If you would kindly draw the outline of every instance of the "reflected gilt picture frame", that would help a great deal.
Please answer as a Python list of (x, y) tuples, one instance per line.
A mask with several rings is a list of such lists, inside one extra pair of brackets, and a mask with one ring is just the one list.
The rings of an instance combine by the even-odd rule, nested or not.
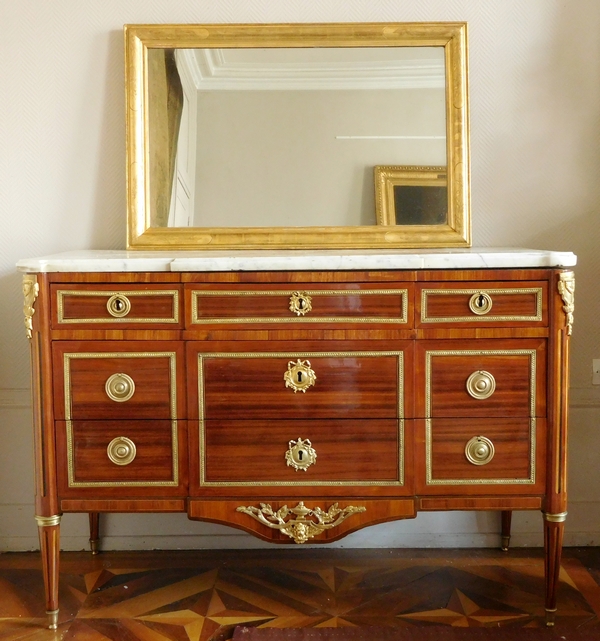
[[(448, 182), (446, 166), (374, 166), (375, 208), (377, 224), (384, 226), (394, 226), (401, 229), (409, 237), (414, 236), (415, 240), (425, 235), (432, 239), (437, 238), (436, 246), (444, 246), (444, 236), (450, 241), (456, 226), (456, 222), (448, 205)], [(461, 227), (465, 221), (459, 221)]]

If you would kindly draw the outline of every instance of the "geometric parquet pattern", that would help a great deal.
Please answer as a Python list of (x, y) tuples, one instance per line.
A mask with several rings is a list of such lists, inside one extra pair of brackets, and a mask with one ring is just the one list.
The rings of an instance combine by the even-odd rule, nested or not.
[[(461, 627), (504, 626), (544, 627), (542, 551), (515, 549), (507, 553), (494, 550), (277, 550), (271, 551), (227, 551), (103, 553), (93, 558), (88, 552), (61, 553), (59, 630), (56, 634), (44, 628), (46, 622), (39, 554), (0, 554), (0, 640), (42, 641), (59, 639), (85, 641), (205, 641), (230, 638), (236, 625), (275, 627), (310, 627), (377, 626), (396, 627), (440, 625)], [(556, 630), (583, 629), (600, 634), (600, 548), (564, 549)]]

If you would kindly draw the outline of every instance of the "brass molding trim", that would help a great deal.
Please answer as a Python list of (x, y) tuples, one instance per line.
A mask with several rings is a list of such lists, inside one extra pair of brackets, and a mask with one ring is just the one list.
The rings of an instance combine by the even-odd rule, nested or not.
[[(470, 322), (499, 322), (510, 321), (535, 322), (543, 320), (543, 288), (538, 288), (484, 289), (425, 289), (421, 290), (421, 323), (429, 323)], [(469, 295), (473, 296), (486, 295), (491, 299), (490, 294), (497, 296), (503, 295), (526, 294), (536, 294), (536, 312), (532, 315), (496, 315), (478, 314), (474, 312), (474, 316), (432, 317), (428, 316), (428, 297), (444, 295)], [(490, 310), (492, 304), (490, 301)]]
[[(518, 484), (535, 484), (536, 440), (536, 421), (535, 416), (536, 404), (536, 389), (537, 385), (536, 376), (537, 353), (535, 349), (519, 349), (515, 350), (435, 350), (427, 351), (425, 355), (426, 366), (425, 370), (426, 434), (425, 442), (426, 454), (426, 485), (445, 485)], [(432, 460), (433, 455), (432, 448), (432, 361), (433, 357), (456, 356), (485, 356), (488, 355), (529, 355), (529, 367), (530, 389), (529, 401), (530, 421), (530, 464), (529, 477), (522, 479), (433, 479)]]
[(33, 335), (33, 323), (32, 318), (35, 312), (34, 304), (39, 294), (39, 286), (36, 276), (31, 274), (24, 274), (22, 282), (22, 288), (24, 299), (23, 314), (24, 312), (24, 323), (26, 330), (26, 334), (27, 338), (31, 339)]
[(50, 527), (60, 525), (61, 515), (55, 515), (47, 517), (40, 516), (36, 516), (34, 517), (37, 523), (38, 527)]
[[(300, 296), (309, 296), (312, 309), (313, 298), (326, 295), (337, 296), (380, 295), (401, 296), (402, 315), (398, 317), (388, 317), (366, 316), (357, 317), (347, 316), (303, 316), (259, 317), (246, 317), (226, 318), (212, 317), (202, 318), (198, 316), (198, 298), (205, 296), (242, 296), (277, 296), (288, 300), (299, 292), (288, 290), (242, 290), (238, 291), (224, 290), (192, 290), (192, 324), (280, 323), (387, 323), (407, 324), (408, 320), (408, 289), (382, 289), (380, 290), (307, 290), (300, 292)], [(294, 312), (290, 301), (288, 309)]]
[(559, 523), (565, 521), (568, 514), (568, 512), (564, 512), (555, 514), (547, 513), (543, 512), (544, 521), (545, 520), (549, 522)]
[(434, 357), (455, 356), (502, 356), (525, 355), (529, 356), (530, 384), (529, 404), (530, 416), (533, 417), (536, 415), (536, 390), (537, 384), (536, 377), (537, 351), (534, 349), (518, 349), (514, 350), (429, 350), (426, 352), (425, 391), (426, 409), (425, 418), (431, 418), (432, 404), (432, 360)]
[(299, 486), (346, 487), (362, 486), (366, 487), (377, 486), (403, 487), (405, 482), (405, 465), (404, 456), (405, 451), (404, 390), (404, 351), (386, 351), (384, 352), (306, 352), (301, 355), (312, 358), (319, 357), (364, 357), (391, 356), (397, 358), (398, 370), (398, 389), (397, 393), (398, 407), (398, 479), (389, 481), (385, 480), (353, 481), (322, 481), (316, 480), (292, 481), (209, 481), (206, 477), (206, 470), (207, 466), (206, 457), (205, 409), (204, 358), (258, 358), (277, 357), (288, 358), (297, 357), (297, 353), (283, 352), (219, 353), (198, 353), (198, 404), (199, 418), (198, 422), (199, 442), (198, 452), (199, 462), (199, 482), (201, 487), (273, 487), (286, 486), (295, 487)]
[[(152, 487), (171, 487), (179, 485), (179, 465), (178, 458), (179, 454), (178, 439), (176, 362), (176, 352), (79, 352), (77, 353), (63, 353), (64, 398), (66, 434), (68, 481), (68, 487)], [(71, 371), (70, 364), (72, 360), (87, 358), (91, 359), (114, 358), (169, 358), (170, 412), (171, 426), (172, 462), (172, 481), (99, 481), (79, 482), (75, 480), (75, 459), (71, 386)]]
[(530, 428), (530, 451), (529, 476), (525, 478), (499, 478), (453, 479), (433, 478), (432, 465), (432, 419), (426, 419), (425, 423), (426, 431), (426, 485), (461, 485), (465, 486), (472, 485), (478, 486), (483, 485), (514, 485), (535, 484), (536, 426), (536, 418), (529, 418)]
[[(179, 323), (179, 290), (173, 290), (141, 291), (138, 290), (128, 291), (97, 291), (75, 290), (57, 290), (57, 320), (58, 324), (119, 323), (165, 323), (174, 324)], [(121, 316), (115, 316), (111, 314), (111, 318), (64, 318), (64, 298), (67, 296), (94, 297), (107, 297), (107, 306), (111, 299), (115, 299), (119, 297), (125, 297), (128, 299), (134, 297), (169, 296), (173, 296), (173, 312), (171, 318), (131, 318), (127, 315)]]
[(362, 506), (358, 507), (348, 506), (342, 509), (338, 507), (338, 503), (333, 504), (326, 512), (319, 507), (310, 509), (305, 506), (301, 500), (295, 508), (288, 508), (286, 504), (274, 513), (270, 504), (260, 503), (260, 508), (249, 506), (240, 506), (236, 508), (236, 512), (241, 512), (248, 515), (269, 528), (278, 530), (290, 537), (298, 544), (304, 543), (309, 539), (338, 526), (350, 516), (354, 514), (365, 512), (366, 508)]
[[(245, 24), (197, 24), (125, 25), (126, 112), (127, 152), (126, 168), (128, 221), (127, 228), (127, 249), (189, 250), (347, 248), (391, 249), (399, 247), (468, 247), (471, 243), (467, 24), (463, 22), (412, 23)], [(445, 61), (446, 162), (448, 174), (448, 223), (435, 231), (409, 230), (378, 225), (339, 227), (218, 227), (170, 228), (152, 227), (149, 181), (149, 159), (147, 53), (150, 48), (225, 48), (242, 47), (276, 48), (433, 46), (444, 47)]]
[(567, 335), (571, 335), (574, 321), (574, 303), (575, 281), (574, 272), (569, 271), (559, 273), (558, 290), (563, 302), (563, 310), (566, 316), (566, 331)]

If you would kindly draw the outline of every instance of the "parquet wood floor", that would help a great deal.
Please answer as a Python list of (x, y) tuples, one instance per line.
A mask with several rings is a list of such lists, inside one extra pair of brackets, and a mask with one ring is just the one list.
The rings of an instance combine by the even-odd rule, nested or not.
[[(38, 641), (59, 639), (85, 641), (205, 641), (230, 638), (236, 624), (276, 627), (365, 626), (405, 627), (439, 625), (464, 627), (499, 626), (544, 627), (542, 550), (514, 549), (507, 553), (494, 550), (351, 550), (279, 549), (272, 551), (223, 551), (102, 553), (96, 557), (84, 552), (61, 554), (60, 598), (61, 610), (57, 633), (45, 629), (43, 589), (39, 553), (11, 553), (0, 555), (0, 639)], [(556, 630), (586, 629), (600, 634), (600, 548), (564, 549)]]

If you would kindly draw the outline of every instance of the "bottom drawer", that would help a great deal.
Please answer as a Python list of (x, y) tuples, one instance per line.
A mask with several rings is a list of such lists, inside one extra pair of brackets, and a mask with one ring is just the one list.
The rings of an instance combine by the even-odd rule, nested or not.
[(62, 490), (105, 487), (110, 488), (153, 488), (153, 493), (160, 494), (155, 488), (179, 488), (186, 471), (181, 464), (187, 450), (180, 451), (180, 443), (186, 443), (178, 432), (180, 428), (177, 421), (164, 420), (156, 421), (139, 420), (135, 421), (60, 421), (57, 426), (59, 460), (64, 464), (59, 465)]
[(343, 485), (402, 485), (404, 481), (404, 466), (402, 446), (404, 442), (404, 423), (395, 419), (361, 420), (291, 420), (283, 421), (235, 420), (220, 420), (212, 419), (200, 423), (199, 435), (200, 471), (200, 487), (227, 486)]
[(440, 486), (469, 486), (468, 493), (494, 493), (495, 489), (500, 493), (510, 493), (521, 492), (531, 494), (544, 489), (543, 466), (545, 455), (544, 446), (545, 420), (525, 418), (507, 419), (482, 419), (437, 418), (417, 421), (419, 449), (416, 456), (424, 469), (417, 479), (417, 493), (440, 493)]

